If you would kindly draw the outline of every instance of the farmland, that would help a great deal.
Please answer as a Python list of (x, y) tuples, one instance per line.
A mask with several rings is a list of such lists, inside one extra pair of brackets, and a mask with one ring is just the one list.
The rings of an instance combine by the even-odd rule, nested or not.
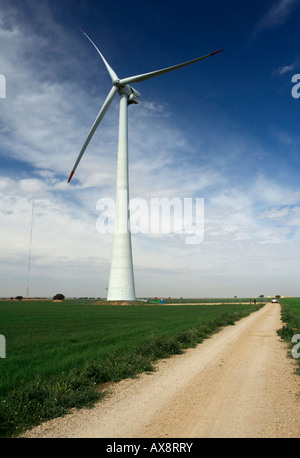
[(292, 297), (294, 298), (281, 298), (279, 301), (282, 307), (287, 308), (296, 316), (300, 319), (300, 298)]
[(103, 395), (99, 388), (104, 383), (134, 376), (140, 372), (153, 370), (152, 361), (179, 353), (185, 348), (196, 345), (221, 327), (232, 323), (260, 307), (249, 304), (199, 305), (165, 305), (117, 306), (98, 305), (92, 301), (79, 302), (72, 300), (61, 303), (55, 303), (51, 301), (1, 302), (1, 327), (0, 332), (6, 338), (6, 358), (0, 360), (1, 367), (0, 378), (1, 401), (0, 408), (0, 429), (2, 437), (17, 435), (23, 430), (42, 421), (64, 414), (72, 407), (90, 406)]
[(279, 300), (281, 307), (281, 314), (284, 325), (278, 333), (284, 340), (291, 342), (291, 339), (294, 334), (300, 334), (300, 298), (282, 298)]

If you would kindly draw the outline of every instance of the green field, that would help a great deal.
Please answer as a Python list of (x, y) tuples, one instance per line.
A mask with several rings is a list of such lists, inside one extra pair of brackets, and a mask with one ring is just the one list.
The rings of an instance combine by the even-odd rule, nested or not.
[(281, 315), (284, 325), (278, 333), (283, 339), (290, 342), (293, 335), (300, 333), (300, 298), (280, 298), (279, 300), (281, 307)]
[(282, 306), (286, 307), (300, 319), (300, 298), (292, 297), (294, 298), (281, 298), (279, 301)]
[[(292, 350), (294, 344), (299, 341), (297, 335), (300, 335), (300, 298), (280, 298), (279, 300), (281, 307), (281, 318), (283, 322), (282, 328), (277, 331), (278, 335), (285, 341), (289, 344), (288, 356), (292, 356), (293, 354)], [(300, 376), (300, 359), (296, 351), (297, 355), (295, 358), (298, 367), (297, 368), (296, 373)], [(296, 342), (292, 340), (294, 336), (297, 337)]]
[(147, 305), (117, 306), (97, 305), (92, 301), (68, 300), (62, 303), (47, 301), (0, 302), (0, 333), (6, 338), (6, 358), (0, 359), (0, 437), (8, 437), (19, 434), (25, 429), (40, 422), (63, 414), (73, 407), (90, 406), (103, 395), (98, 387), (109, 381), (115, 381), (134, 376), (140, 372), (153, 370), (152, 362), (160, 358), (179, 353), (185, 348), (196, 345), (221, 327), (230, 324), (260, 307), (248, 304), (200, 305)]

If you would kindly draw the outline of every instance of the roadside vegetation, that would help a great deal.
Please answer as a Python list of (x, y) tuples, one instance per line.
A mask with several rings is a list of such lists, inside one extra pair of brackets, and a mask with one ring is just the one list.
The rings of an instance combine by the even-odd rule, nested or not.
[[(281, 319), (284, 324), (282, 328), (277, 331), (278, 335), (284, 340), (292, 345), (291, 341), (292, 337), (296, 334), (300, 334), (300, 298), (280, 298), (279, 301), (281, 308)], [(299, 367), (300, 368), (300, 362), (298, 359)], [(300, 369), (299, 373), (300, 375)]]
[[(279, 301), (281, 308), (281, 319), (284, 324), (281, 329), (278, 330), (277, 333), (283, 340), (289, 344), (289, 349), (288, 353), (290, 357), (294, 357), (297, 364), (296, 374), (300, 376), (300, 353), (299, 349), (300, 323), (300, 298), (280, 298)], [(294, 336), (297, 338), (293, 341)], [(295, 351), (294, 356), (293, 351)]]
[(66, 414), (73, 408), (92, 407), (104, 394), (103, 383), (108, 382), (116, 382), (128, 377), (133, 377), (142, 372), (155, 370), (154, 363), (159, 359), (182, 353), (184, 349), (195, 346), (225, 326), (232, 325), (238, 320), (257, 310), (265, 304), (184, 305), (150, 305), (118, 306), (97, 305), (95, 301), (86, 301), (66, 300), (62, 302), (43, 301), (0, 302), (1, 316), (0, 333), (6, 338), (6, 358), (0, 359), (0, 437), (12, 437), (20, 435), (23, 431), (44, 421)]

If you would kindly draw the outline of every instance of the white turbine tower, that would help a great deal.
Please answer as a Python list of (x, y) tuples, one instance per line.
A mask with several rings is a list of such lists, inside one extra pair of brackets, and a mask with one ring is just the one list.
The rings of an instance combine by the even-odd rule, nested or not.
[(117, 168), (116, 201), (115, 229), (114, 234), (110, 276), (108, 291), (107, 300), (120, 300), (131, 301), (135, 300), (135, 292), (132, 257), (131, 236), (129, 226), (129, 191), (128, 168), (128, 104), (138, 104), (140, 94), (129, 84), (140, 82), (154, 77), (183, 67), (215, 55), (223, 50), (217, 51), (181, 64), (148, 73), (137, 75), (122, 79), (119, 79), (97, 47), (84, 31), (82, 31), (96, 49), (103, 61), (112, 80), (112, 87), (100, 111), (93, 124), (81, 150), (70, 175), (68, 182), (70, 181), (92, 137), (111, 104), (117, 92), (120, 96), (119, 127), (118, 156)]

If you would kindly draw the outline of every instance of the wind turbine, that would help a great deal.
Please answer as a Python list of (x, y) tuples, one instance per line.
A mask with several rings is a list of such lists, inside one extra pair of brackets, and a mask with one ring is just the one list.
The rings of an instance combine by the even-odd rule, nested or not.
[(173, 66), (143, 74), (133, 76), (121, 79), (115, 73), (95, 44), (83, 30), (81, 30), (96, 49), (104, 63), (112, 81), (112, 87), (90, 130), (71, 172), (68, 182), (69, 183), (89, 143), (99, 124), (105, 115), (111, 104), (115, 95), (119, 92), (120, 98), (119, 125), (118, 156), (117, 169), (116, 198), (116, 205), (115, 226), (108, 293), (107, 300), (120, 300), (131, 301), (135, 300), (135, 290), (133, 268), (132, 255), (131, 236), (129, 226), (129, 191), (128, 168), (128, 105), (133, 104), (138, 104), (140, 93), (133, 88), (130, 84), (144, 81), (149, 79), (194, 63), (212, 56), (224, 50), (223, 49), (189, 61)]

